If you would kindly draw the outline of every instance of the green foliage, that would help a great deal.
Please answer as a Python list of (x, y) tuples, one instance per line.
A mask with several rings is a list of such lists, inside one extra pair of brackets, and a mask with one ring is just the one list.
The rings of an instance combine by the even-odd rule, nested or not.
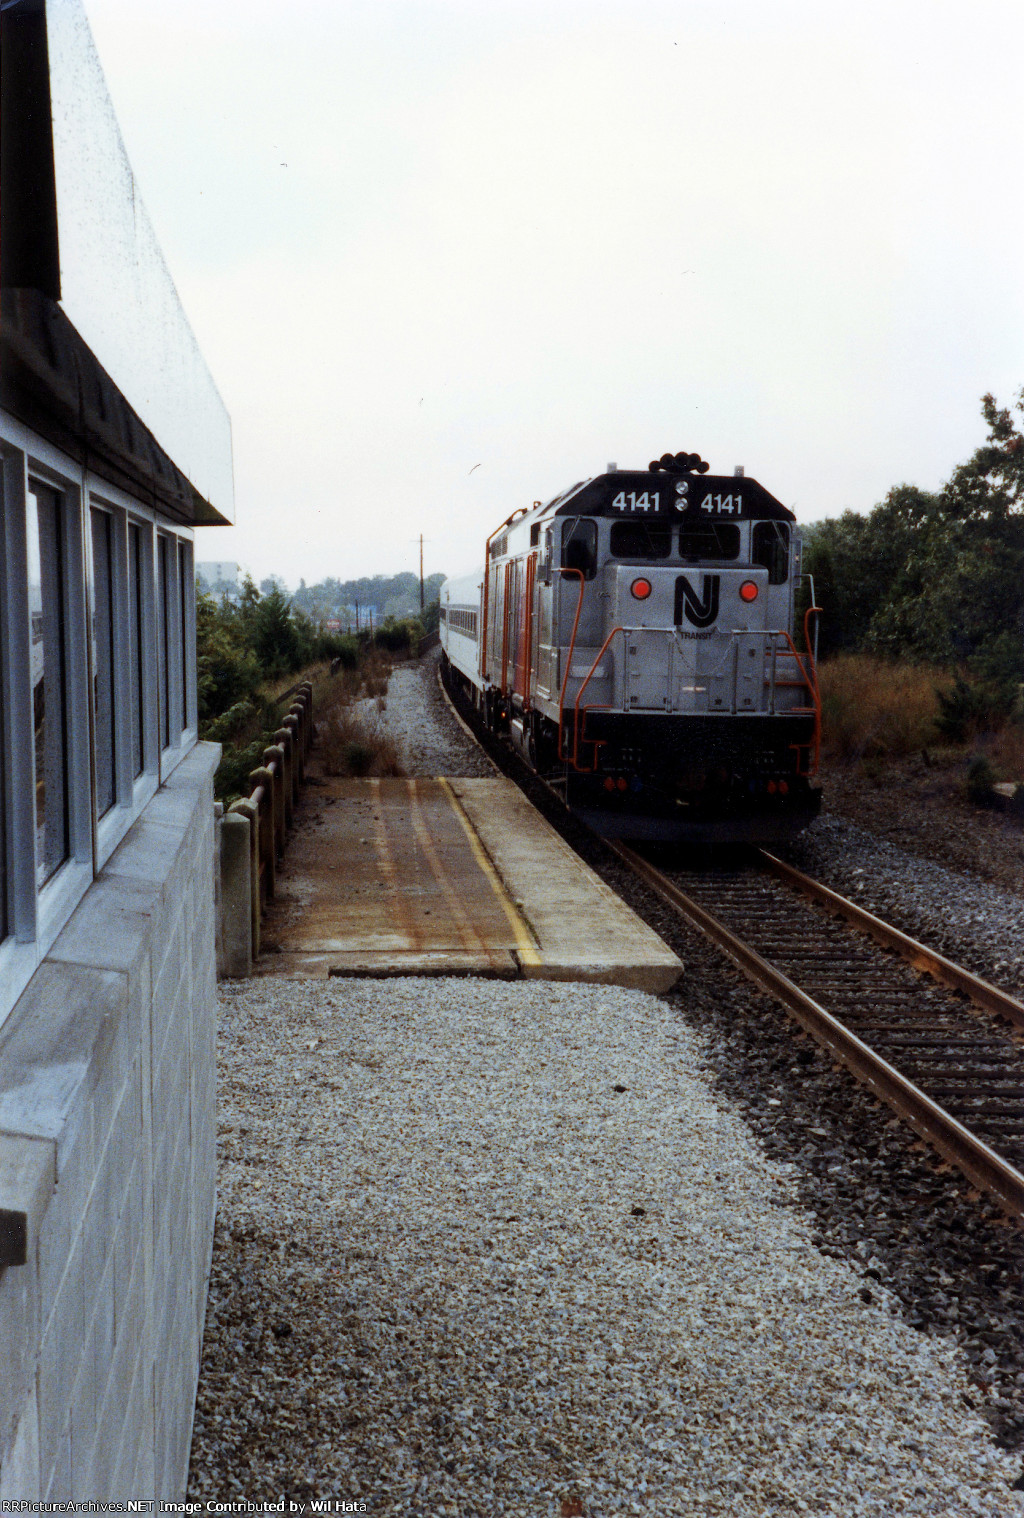
[(815, 576), (818, 602), (825, 607), (820, 644), (822, 654), (848, 650), (945, 667), (961, 667), (968, 675), (941, 698), (946, 731), (976, 732), (979, 723), (1004, 722), (1012, 711), (1024, 679), (1024, 441), (1015, 412), (1024, 415), (1024, 389), (1011, 409), (998, 409), (992, 396), (983, 397), (982, 408), (990, 437), (936, 494), (900, 484), (867, 516), (849, 512), (811, 527), (806, 536), (805, 569)]
[(199, 592), (196, 600), (199, 721), (203, 724), (253, 693), (263, 677), (254, 652), (247, 646), (245, 632), (239, 615), (224, 601), (219, 604), (210, 596)]
[[(420, 584), (418, 575), (406, 572), (393, 576), (376, 576), (347, 581), (328, 578), (309, 587), (302, 580), (292, 600), (293, 607), (318, 627), (328, 620), (338, 621), (346, 628), (355, 628), (358, 607), (360, 625), (367, 623), (369, 608), (374, 608), (374, 622), (420, 616)], [(424, 584), (424, 606), (437, 599), (444, 575), (437, 573), (426, 577)]]
[(350, 741), (345, 745), (343, 755), (344, 772), (355, 777), (364, 777), (370, 773), (374, 758), (374, 752), (370, 744), (358, 741)]
[(253, 770), (263, 766), (263, 750), (269, 745), (270, 737), (265, 734), (243, 747), (237, 748), (226, 744), (223, 749), (221, 761), (215, 775), (215, 797), (228, 805), (233, 801), (251, 793), (252, 787), (249, 777)]
[(269, 680), (299, 669), (316, 657), (331, 657), (315, 651), (320, 640), (305, 619), (294, 616), (286, 595), (275, 585), (265, 597), (247, 576), (237, 603), (197, 593), (197, 653), (200, 736), (223, 744), (222, 760), (215, 779), (215, 795), (226, 802), (249, 792), (248, 774), (262, 763), (262, 751), (270, 744), (281, 717), (278, 704), (260, 695), (261, 687)]
[(348, 670), (353, 670), (357, 667), (359, 658), (359, 643), (355, 635), (343, 634), (332, 637), (325, 637), (318, 640), (318, 644), (324, 646), (324, 653), (317, 656), (337, 661), (338, 667)]
[[(236, 602), (197, 594), (197, 639), (201, 736), (223, 744), (223, 756), (215, 780), (216, 798), (228, 802), (250, 792), (249, 774), (262, 763), (262, 756), (281, 720), (280, 704), (263, 694), (264, 687), (314, 663), (335, 663), (346, 671), (360, 670), (367, 695), (382, 694), (386, 687), (387, 658), (375, 649), (409, 652), (424, 632), (418, 618), (387, 619), (371, 639), (368, 627), (355, 634), (324, 631), (289, 598), (283, 583), (275, 578), (264, 580), (262, 590), (247, 576)], [(382, 756), (380, 741), (346, 731), (341, 737), (343, 774), (391, 773), (383, 764), (397, 765), (395, 756)]]
[(940, 734), (955, 743), (963, 743), (976, 736), (992, 725), (990, 708), (980, 688), (966, 681), (961, 674), (957, 674), (951, 687), (945, 690), (935, 689), (940, 711), (935, 723)]
[(424, 634), (423, 624), (417, 619), (407, 618), (400, 621), (388, 619), (374, 632), (373, 639), (375, 646), (388, 652), (409, 654), (414, 652), (419, 640)]
[(966, 783), (967, 799), (977, 806), (992, 806), (994, 798), (995, 773), (988, 758), (983, 755), (976, 755), (969, 761)]
[(290, 600), (277, 585), (268, 594), (264, 595), (254, 609), (251, 621), (251, 634), (255, 652), (261, 666), (268, 676), (275, 677), (298, 669), (312, 657), (313, 632), (308, 622), (293, 615)]

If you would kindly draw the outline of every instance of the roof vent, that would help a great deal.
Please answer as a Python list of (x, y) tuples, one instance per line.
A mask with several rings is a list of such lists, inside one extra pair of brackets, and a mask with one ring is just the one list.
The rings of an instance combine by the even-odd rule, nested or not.
[(740, 478), (744, 477), (744, 465), (738, 465), (734, 467), (734, 477), (738, 477)]
[(611, 473), (617, 471), (617, 463), (613, 462), (608, 463), (606, 472)]

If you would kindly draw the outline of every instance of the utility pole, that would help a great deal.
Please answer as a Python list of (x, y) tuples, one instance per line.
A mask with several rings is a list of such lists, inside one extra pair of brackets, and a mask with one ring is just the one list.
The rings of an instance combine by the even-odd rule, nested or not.
[(420, 551), (420, 605), (421, 613), (423, 613), (425, 604), (423, 561), (423, 546), (424, 540), (421, 532), (419, 539)]

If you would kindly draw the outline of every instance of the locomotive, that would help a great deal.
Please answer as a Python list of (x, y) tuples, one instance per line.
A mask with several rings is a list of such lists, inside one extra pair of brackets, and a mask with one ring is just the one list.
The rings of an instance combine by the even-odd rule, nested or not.
[(811, 639), (813, 604), (805, 615), (800, 649), (793, 638), (801, 547), (793, 513), (750, 477), (713, 475), (697, 454), (664, 454), (645, 470), (609, 469), (547, 501), (514, 511), (486, 540), (484, 569), (443, 583), (440, 594), (442, 672), (447, 685), (470, 701), (487, 728), (504, 737), (588, 824), (610, 838), (706, 844), (783, 841), (805, 828), (820, 808), (820, 791), (810, 783), (819, 759), (820, 703)]

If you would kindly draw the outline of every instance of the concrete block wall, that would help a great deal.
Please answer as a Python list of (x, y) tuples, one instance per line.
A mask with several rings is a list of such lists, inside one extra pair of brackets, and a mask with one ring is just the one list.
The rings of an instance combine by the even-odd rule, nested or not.
[(66, 1501), (181, 1500), (184, 1494), (212, 1244), (216, 1157), (214, 818), (212, 780), (220, 749), (200, 743), (159, 790), (95, 881), (0, 1031), (0, 1214), (25, 1218), (25, 1263), (0, 1270), (0, 1500)]

